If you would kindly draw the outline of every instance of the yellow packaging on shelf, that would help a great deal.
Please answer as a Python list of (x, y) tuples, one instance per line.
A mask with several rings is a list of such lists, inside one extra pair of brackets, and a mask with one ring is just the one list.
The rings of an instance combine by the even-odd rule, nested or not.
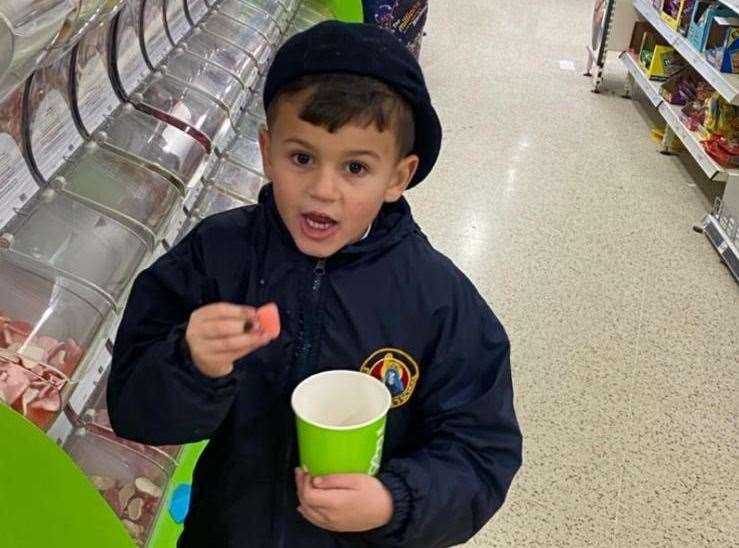
[(716, 93), (706, 102), (706, 117), (704, 125), (706, 129), (710, 134), (723, 136), (729, 139), (734, 139), (739, 131), (739, 119), (736, 107), (727, 102), (720, 94)]
[(640, 40), (639, 47), (639, 61), (649, 79), (660, 81), (666, 80), (687, 66), (686, 62), (678, 53), (663, 37), (653, 30), (637, 23), (632, 38), (632, 47), (636, 44), (636, 40)]
[(680, 0), (678, 10), (674, 15), (664, 10), (670, 8), (665, 4), (671, 4), (671, 2), (665, 2), (660, 13), (663, 21), (665, 21), (668, 26), (674, 30), (677, 31), (680, 24), (683, 19), (684, 14), (688, 0)]
[(662, 81), (666, 80), (684, 67), (684, 64), (675, 49), (671, 46), (655, 45), (651, 52), (651, 56), (645, 55), (640, 55), (640, 61), (649, 79), (654, 80)]

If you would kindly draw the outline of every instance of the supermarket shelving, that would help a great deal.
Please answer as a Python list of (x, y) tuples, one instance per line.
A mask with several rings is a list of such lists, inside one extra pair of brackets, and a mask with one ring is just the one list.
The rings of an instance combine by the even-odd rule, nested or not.
[(634, 0), (634, 7), (692, 67), (696, 69), (706, 81), (728, 101), (735, 105), (739, 105), (739, 75), (723, 73), (707, 61), (705, 57), (694, 48), (686, 38), (667, 25), (661, 18), (659, 14), (648, 0)]

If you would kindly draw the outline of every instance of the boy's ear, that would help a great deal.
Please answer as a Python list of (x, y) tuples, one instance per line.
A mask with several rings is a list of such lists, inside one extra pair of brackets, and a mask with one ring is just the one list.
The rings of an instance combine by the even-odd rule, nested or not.
[(269, 130), (266, 126), (262, 126), (259, 131), (259, 141), (263, 165), (264, 173), (268, 180), (272, 181), (272, 167), (270, 159), (270, 135)]
[(412, 154), (400, 160), (396, 166), (394, 174), (390, 184), (385, 191), (384, 202), (394, 202), (400, 199), (403, 193), (408, 187), (418, 168), (419, 162), (419, 156)]

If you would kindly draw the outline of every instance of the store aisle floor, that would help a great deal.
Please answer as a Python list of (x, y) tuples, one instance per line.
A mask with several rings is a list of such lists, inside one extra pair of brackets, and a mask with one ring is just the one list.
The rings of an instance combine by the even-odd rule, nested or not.
[(504, 323), (512, 339), (517, 408), (525, 437), (525, 464), (510, 493), (509, 502), (472, 544), (482, 546), (730, 546), (739, 538), (739, 522), (736, 518), (738, 363), (739, 289), (704, 236), (690, 230), (710, 206), (713, 182), (697, 181), (689, 163), (656, 154), (643, 109), (619, 96), (590, 94), (588, 81), (581, 77), (593, 1), (589, 0), (514, 2), (467, 0), (463, 2), (431, 2), (430, 19), (422, 57), (432, 93), (446, 129), (445, 147), (434, 175), (409, 196), (417, 218), (433, 243), (467, 272)]

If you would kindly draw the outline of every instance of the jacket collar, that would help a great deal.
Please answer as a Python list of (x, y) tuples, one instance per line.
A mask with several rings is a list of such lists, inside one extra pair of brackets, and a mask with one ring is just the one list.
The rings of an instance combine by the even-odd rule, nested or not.
[[(366, 237), (339, 250), (336, 254), (329, 258), (329, 262), (343, 262), (370, 255), (394, 246), (410, 234), (419, 230), (412, 217), (410, 207), (404, 197), (396, 202), (384, 204), (372, 224), (372, 229)], [(265, 209), (270, 225), (275, 228), (279, 235), (281, 242), (288, 248), (308, 259), (313, 260), (300, 252), (295, 244), (276, 207), (272, 185), (271, 183), (260, 189), (259, 202)]]

